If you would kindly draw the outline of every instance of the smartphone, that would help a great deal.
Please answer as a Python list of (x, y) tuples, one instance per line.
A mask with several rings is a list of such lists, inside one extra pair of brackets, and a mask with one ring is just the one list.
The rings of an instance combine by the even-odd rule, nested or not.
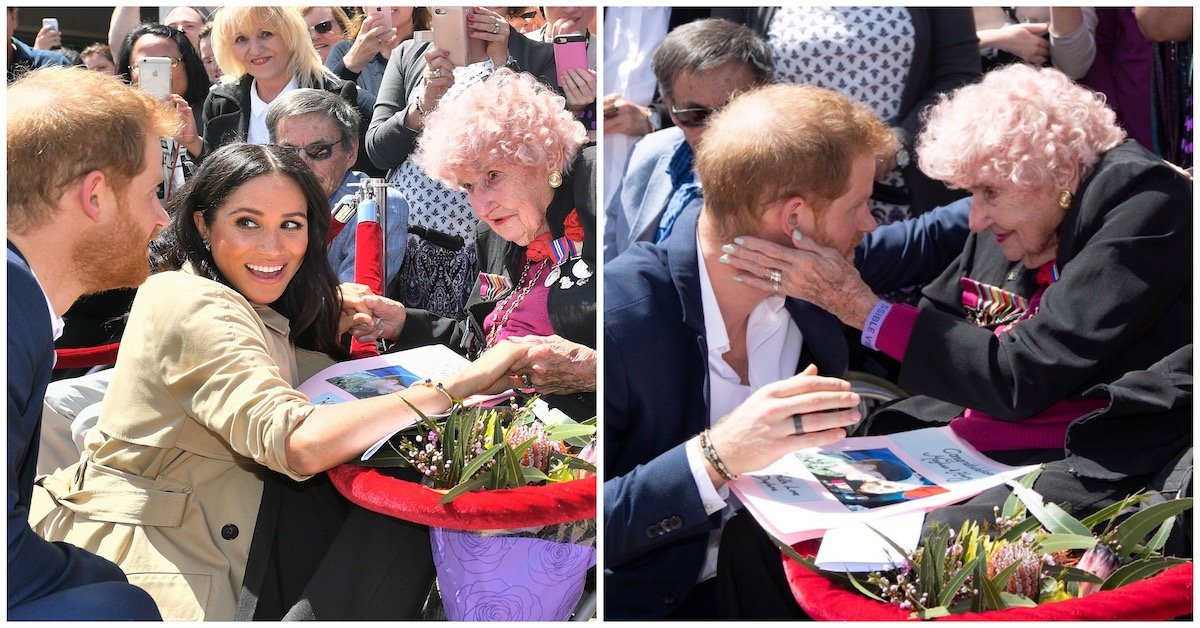
[(561, 34), (553, 38), (553, 47), (555, 59), (557, 76), (561, 77), (566, 71), (574, 69), (588, 69), (587, 46), (585, 35), (579, 34)]
[(376, 16), (387, 29), (392, 29), (393, 25), (391, 7), (362, 7), (367, 16)]
[(160, 98), (167, 98), (171, 93), (171, 59), (167, 57), (144, 57), (139, 61), (138, 70), (138, 88)]
[(58, 18), (48, 17), (46, 18), (42, 18), (42, 28), (48, 28), (54, 30), (60, 30), (59, 25)]
[(449, 60), (457, 67), (480, 61), (486, 57), (486, 42), (469, 37), (466, 16), (471, 7), (434, 7), (431, 24), (434, 35), (434, 46), (449, 51)]

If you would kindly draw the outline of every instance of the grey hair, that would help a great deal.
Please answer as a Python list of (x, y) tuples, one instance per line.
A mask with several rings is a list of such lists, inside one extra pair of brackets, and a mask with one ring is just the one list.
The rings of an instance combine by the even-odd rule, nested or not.
[(750, 28), (724, 19), (713, 18), (694, 21), (683, 25), (670, 32), (655, 51), (652, 62), (652, 69), (658, 82), (660, 91), (664, 97), (670, 97), (675, 79), (684, 72), (699, 72), (722, 66), (731, 61), (745, 64), (760, 85), (774, 82), (774, 66), (773, 55), (767, 42)]
[(303, 88), (286, 93), (271, 104), (265, 116), (265, 123), (272, 142), (276, 141), (277, 126), (281, 120), (316, 113), (335, 121), (341, 134), (340, 142), (343, 148), (349, 149), (352, 140), (358, 137), (362, 119), (357, 107), (336, 94), (321, 89)]

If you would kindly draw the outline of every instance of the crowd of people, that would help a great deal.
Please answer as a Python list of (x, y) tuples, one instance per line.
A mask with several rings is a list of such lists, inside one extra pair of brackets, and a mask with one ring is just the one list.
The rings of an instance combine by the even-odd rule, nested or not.
[[(170, 7), (146, 22), (139, 7), (114, 7), (106, 40), (70, 51), (57, 24), (46, 20), (30, 46), (13, 36), (22, 13), (8, 7), (8, 618), (13, 619), (258, 620), (419, 618), (435, 577), (428, 528), (351, 504), (325, 474), (386, 436), (469, 395), (532, 391), (576, 421), (600, 416), (604, 619), (803, 619), (770, 537), (730, 492), (729, 483), (794, 451), (846, 439), (943, 425), (996, 462), (1044, 465), (1034, 489), (1082, 517), (1144, 490), (1170, 498), (1191, 491), (1191, 324), (1191, 209), (1191, 8), (919, 7), (295, 7), (230, 5), (218, 8)], [(389, 352), (440, 343), (472, 361), (464, 370), (421, 385), (382, 388), (340, 405), (315, 405), (296, 386), (361, 343)], [(924, 526), (987, 520), (1010, 493), (1004, 486), (927, 514)], [(852, 371), (886, 379), (902, 399), (864, 417)], [(379, 285), (364, 285), (360, 221), (382, 224)], [(1190, 516), (1180, 516), (1164, 546), (1171, 554), (1191, 557)], [(56, 354), (101, 346), (96, 363), (65, 369)], [(379, 587), (345, 587), (347, 574)], [(158, 59), (169, 78), (148, 77)]]

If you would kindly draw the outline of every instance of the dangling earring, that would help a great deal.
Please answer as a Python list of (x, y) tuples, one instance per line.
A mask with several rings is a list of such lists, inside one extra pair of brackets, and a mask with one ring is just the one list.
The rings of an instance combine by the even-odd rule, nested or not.
[(562, 185), (563, 178), (560, 172), (555, 170), (550, 172), (548, 178), (548, 183), (552, 188), (556, 189)]
[(211, 245), (209, 240), (207, 239), (203, 239), (203, 244), (206, 250), (210, 251), (211, 253)]
[(1059, 207), (1065, 210), (1069, 208), (1073, 202), (1073, 193), (1068, 190), (1062, 190), (1059, 194), (1057, 200)]

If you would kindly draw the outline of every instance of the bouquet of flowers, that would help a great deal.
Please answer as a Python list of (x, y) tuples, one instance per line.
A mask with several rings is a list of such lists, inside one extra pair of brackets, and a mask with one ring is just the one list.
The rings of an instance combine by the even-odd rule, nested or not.
[[(795, 562), (878, 603), (895, 609), (890, 613), (881, 609), (874, 619), (897, 618), (923, 619), (1033, 607), (1078, 599), (1141, 581), (1191, 561), (1160, 555), (1176, 516), (1192, 507), (1192, 498), (1175, 499), (1145, 506), (1152, 494), (1138, 493), (1082, 519), (1076, 519), (1055, 503), (1046, 503), (1031, 487), (1039, 472), (1035, 472), (1012, 484), (1013, 493), (991, 523), (966, 522), (959, 531), (934, 526), (917, 551), (907, 552), (893, 543), (893, 547), (906, 558), (903, 567), (885, 572), (871, 572), (863, 580), (851, 574), (837, 574), (820, 571), (813, 562), (785, 544), (777, 543)], [(1191, 610), (1190, 575), (1174, 572), (1189, 577), (1187, 589), (1159, 591), (1176, 598), (1166, 605), (1186, 615)], [(801, 605), (827, 605), (830, 596), (804, 596), (804, 579), (789, 576)], [(991, 613), (985, 617), (996, 619), (1017, 618)]]
[[(394, 436), (370, 458), (331, 470), (330, 479), (352, 501), (366, 508), (429, 526), (441, 597), (449, 620), (559, 620), (568, 618), (580, 599), (588, 569), (595, 564), (595, 418), (578, 423), (534, 396), (523, 404), (512, 402), (494, 407), (454, 403), (448, 415), (431, 417), (419, 412), (416, 424)], [(411, 467), (424, 478), (420, 484), (378, 473), (378, 467)]]

